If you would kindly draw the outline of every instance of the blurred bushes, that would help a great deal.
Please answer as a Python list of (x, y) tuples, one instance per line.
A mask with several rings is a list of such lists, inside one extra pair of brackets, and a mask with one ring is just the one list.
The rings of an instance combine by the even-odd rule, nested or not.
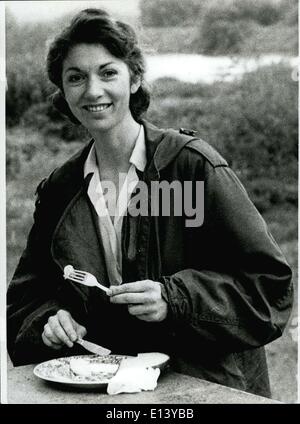
[(235, 54), (243, 51), (244, 42), (253, 36), (255, 37), (255, 28), (260, 27), (269, 26), (277, 24), (288, 26), (292, 24), (297, 26), (296, 16), (298, 9), (294, 1), (290, 0), (286, 3), (284, 1), (276, 3), (271, 0), (227, 0), (221, 1), (215, 0), (205, 4), (200, 17), (198, 33), (195, 38), (194, 45), (198, 51), (207, 54)]
[[(208, 54), (236, 54), (240, 52), (244, 39), (249, 36), (249, 24), (245, 23), (242, 27), (239, 21), (235, 22), (224, 19), (215, 19), (213, 13), (212, 15), (208, 16), (203, 16), (202, 24), (201, 24), (199, 32), (200, 37), (197, 37), (194, 44), (196, 44), (201, 53)], [(214, 19), (209, 19), (211, 16)]]
[[(45, 176), (59, 164), (57, 163), (62, 163), (72, 154), (82, 146), (82, 139), (72, 142), (67, 143), (62, 138), (55, 135), (51, 135), (45, 136), (33, 127), (18, 126), (7, 130), (6, 135), (6, 171), (7, 181), (21, 180), (23, 181), (24, 175), (27, 175), (28, 181), (28, 187), (32, 186), (32, 183), (36, 184), (43, 176)], [(32, 182), (30, 183), (30, 177)]]
[[(290, 68), (283, 65), (273, 65), (245, 74), (238, 82), (216, 83), (211, 85), (201, 84), (191, 84), (178, 81), (174, 79), (162, 79), (155, 82), (152, 89), (154, 94), (148, 115), (150, 119), (160, 125), (171, 126), (185, 126), (198, 129), (202, 137), (207, 139), (234, 160), (245, 161), (243, 168), (245, 172), (248, 168), (247, 163), (253, 160), (248, 156), (254, 154), (258, 157), (253, 165), (258, 164), (257, 173), (261, 167), (259, 163), (268, 161), (269, 173), (275, 174), (279, 165), (297, 157), (298, 117), (297, 111), (298, 91), (297, 83), (292, 80)], [(257, 156), (257, 149), (261, 150)], [(270, 167), (271, 162), (275, 168)]]
[(197, 32), (194, 26), (173, 26), (171, 27), (143, 27), (139, 32), (139, 37), (140, 43), (145, 53), (149, 54), (164, 53), (191, 53), (195, 52), (194, 43)]
[(271, 0), (209, 0), (147, 0), (140, 4), (142, 24), (149, 27), (185, 26), (195, 22), (195, 16), (202, 17), (211, 21), (222, 19), (233, 22), (244, 20), (253, 20), (262, 25), (271, 25), (277, 22), (284, 17), (287, 9), (289, 10), (293, 8), (295, 4), (295, 0), (283, 0), (280, 2), (275, 2)]
[(7, 81), (6, 104), (6, 123), (8, 127), (18, 125), (24, 113), (34, 104), (46, 102), (49, 95), (53, 90), (48, 82), (45, 67), (45, 50), (46, 42), (51, 33), (51, 26), (46, 24), (44, 26), (40, 24), (28, 25), (18, 25), (11, 14), (6, 9), (6, 71)]
[(288, 25), (298, 26), (298, 11), (299, 1), (297, 0), (282, 0), (280, 4), (285, 23)]
[(42, 102), (46, 102), (47, 98), (47, 80), (37, 57), (28, 53), (28, 55), (16, 57), (7, 61), (7, 80), (8, 86), (6, 96), (6, 105), (7, 123), (8, 127), (18, 124), (22, 116), (28, 109), (31, 105)]
[(195, 20), (195, 15), (199, 15), (200, 8), (205, 2), (205, 0), (148, 0), (140, 2), (141, 18), (143, 25), (147, 27), (158, 27), (181, 26), (188, 25)]
[(298, 192), (297, 181), (296, 179), (288, 185), (284, 178), (280, 179), (264, 177), (260, 177), (262, 178), (257, 178), (246, 181), (247, 189), (250, 194), (252, 200), (256, 206), (261, 212), (265, 212), (271, 210), (275, 206), (281, 205), (285, 204), (297, 208), (298, 202)]
[(198, 83), (190, 83), (176, 80), (176, 78), (167, 77), (156, 80), (151, 87), (151, 98), (155, 101), (156, 98), (160, 98), (160, 100), (164, 98), (169, 98), (173, 96), (180, 98), (209, 97), (213, 97), (211, 96), (217, 95), (219, 88), (223, 83), (216, 83), (211, 85)]
[(279, 21), (282, 17), (282, 12), (280, 4), (270, 0), (226, 0), (221, 2), (217, 0), (213, 0), (207, 8), (206, 12), (211, 19), (214, 18), (215, 20), (224, 19), (231, 22), (252, 20), (257, 22), (262, 25), (271, 25)]
[(285, 55), (291, 55), (298, 56), (298, 29), (297, 25), (285, 25), (281, 23), (270, 26), (262, 26), (253, 21), (248, 26), (251, 32), (251, 36), (244, 38), (241, 48), (240, 54), (249, 55), (259, 55), (267, 53), (272, 54), (275, 52)]
[(22, 126), (34, 128), (36, 129), (45, 136), (56, 136), (67, 142), (79, 140), (85, 141), (88, 137), (87, 131), (80, 125), (75, 125), (66, 117), (59, 112), (52, 104), (50, 96), (46, 102), (41, 102), (36, 104), (32, 104), (26, 112), (21, 116), (20, 122)]
[[(141, 20), (144, 27), (141, 38), (145, 45), (152, 46), (156, 51), (167, 52), (179, 51), (184, 52), (194, 52), (206, 54), (243, 54), (277, 52), (285, 52), (289, 54), (297, 54), (298, 44), (298, 0), (282, 0), (276, 2), (272, 0), (154, 0), (148, 0), (140, 3), (141, 11)], [(268, 41), (276, 40), (270, 46), (262, 40), (267, 36)], [(165, 29), (165, 34), (160, 30)], [(259, 47), (262, 41), (263, 47)]]

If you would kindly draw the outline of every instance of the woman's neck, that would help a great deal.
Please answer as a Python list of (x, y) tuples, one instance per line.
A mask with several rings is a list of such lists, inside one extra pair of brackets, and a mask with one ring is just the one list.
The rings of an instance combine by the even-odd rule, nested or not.
[(140, 125), (133, 118), (126, 121), (126, 125), (121, 125), (114, 128), (109, 131), (93, 134), (93, 137), (95, 141), (95, 147), (98, 164), (100, 168), (105, 169), (111, 168), (123, 172), (129, 168), (129, 160), (140, 130)]

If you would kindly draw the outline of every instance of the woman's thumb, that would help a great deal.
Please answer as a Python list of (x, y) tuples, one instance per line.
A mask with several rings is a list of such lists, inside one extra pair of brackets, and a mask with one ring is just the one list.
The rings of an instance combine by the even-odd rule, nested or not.
[(85, 327), (79, 324), (73, 319), (73, 325), (76, 332), (78, 338), (83, 338), (87, 333), (87, 331)]
[(79, 338), (83, 338), (87, 333), (87, 331), (85, 327), (78, 324), (76, 330), (77, 334)]

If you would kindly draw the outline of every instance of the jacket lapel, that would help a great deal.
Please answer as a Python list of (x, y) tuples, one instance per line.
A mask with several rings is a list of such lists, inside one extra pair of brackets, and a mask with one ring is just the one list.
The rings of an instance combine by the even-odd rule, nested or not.
[[(83, 158), (87, 156), (87, 151), (85, 148), (82, 153), (69, 163), (68, 175), (64, 185), (63, 190), (59, 195), (68, 199), (67, 204), (54, 232), (52, 239), (51, 250), (52, 256), (57, 265), (63, 270), (65, 266), (70, 264), (76, 269), (80, 269), (91, 273), (104, 285), (109, 285), (105, 262), (103, 246), (96, 221), (96, 216), (87, 194), (87, 188), (89, 181), (89, 175), (84, 181), (82, 172)], [(80, 285), (76, 285), (84, 292), (88, 293), (87, 287)], [(73, 175), (73, 182), (78, 182), (75, 184), (70, 182)], [(70, 192), (74, 194), (70, 200)]]

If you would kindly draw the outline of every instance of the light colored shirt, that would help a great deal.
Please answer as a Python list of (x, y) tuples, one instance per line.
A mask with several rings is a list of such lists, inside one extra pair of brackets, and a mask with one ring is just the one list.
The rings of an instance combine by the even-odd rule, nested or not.
[[(93, 144), (85, 163), (84, 168), (84, 177), (91, 173), (93, 174), (88, 187), (88, 195), (96, 211), (98, 220), (98, 224), (103, 246), (106, 265), (110, 284), (115, 285), (121, 284), (122, 280), (122, 257), (121, 238), (123, 217), (126, 212), (130, 198), (139, 180), (136, 169), (143, 172), (146, 166), (147, 161), (144, 129), (141, 124), (139, 133), (129, 161), (131, 165), (125, 177), (120, 179), (125, 182), (119, 188), (119, 193), (115, 208), (110, 207), (113, 204), (107, 202), (111, 199), (111, 192), (107, 196), (104, 189), (113, 183), (101, 182), (95, 149), (95, 145)], [(113, 212), (114, 220), (112, 221), (110, 214)]]

